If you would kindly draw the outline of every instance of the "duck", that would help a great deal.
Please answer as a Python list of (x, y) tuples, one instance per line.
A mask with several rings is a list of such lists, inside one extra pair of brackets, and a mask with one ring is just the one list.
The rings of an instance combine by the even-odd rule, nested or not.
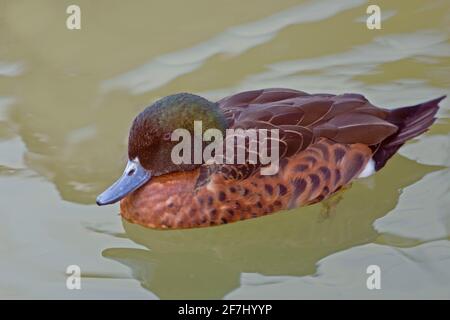
[[(112, 185), (97, 197), (96, 202), (100, 206), (120, 202), (120, 214), (126, 221), (155, 229), (180, 229), (215, 226), (263, 216), (325, 201), (358, 179), (370, 176), (383, 168), (389, 160), (405, 142), (427, 131), (435, 121), (440, 102), (445, 96), (411, 106), (396, 108), (384, 108), (373, 105), (363, 95), (354, 93), (333, 94), (317, 93), (311, 94), (301, 91), (283, 88), (268, 88), (237, 93), (214, 102), (197, 95), (188, 93), (177, 93), (158, 100), (138, 114), (131, 125), (128, 140), (128, 161), (122, 176)], [(181, 128), (195, 137), (194, 121), (203, 123), (202, 130), (215, 129), (226, 135), (227, 130), (234, 129), (251, 130), (276, 130), (278, 136), (265, 145), (268, 149), (277, 146), (278, 156), (277, 172), (270, 174), (263, 174), (267, 164), (258, 161), (238, 163), (231, 161), (213, 161), (207, 160), (178, 162), (173, 161), (173, 150), (180, 140), (173, 140), (173, 132)], [(209, 142), (201, 142), (201, 148), (208, 148)], [(248, 152), (248, 140), (244, 146)]]

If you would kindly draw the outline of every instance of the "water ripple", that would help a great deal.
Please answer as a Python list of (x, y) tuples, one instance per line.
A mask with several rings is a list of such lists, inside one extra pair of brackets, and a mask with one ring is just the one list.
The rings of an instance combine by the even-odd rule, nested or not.
[(21, 63), (9, 63), (1, 62), (0, 60), (0, 76), (13, 77), (18, 76), (22, 74), (24, 70), (24, 65)]
[(240, 54), (258, 45), (268, 42), (282, 29), (290, 25), (313, 22), (323, 20), (344, 11), (361, 5), (367, 1), (361, 0), (344, 0), (338, 1), (323, 0), (319, 1), (312, 1), (275, 14), (261, 20), (243, 25), (230, 28), (218, 35), (204, 42), (189, 48), (159, 56), (147, 63), (133, 70), (104, 81), (101, 87), (105, 91), (121, 88), (125, 88), (134, 94), (141, 94), (165, 85), (177, 77), (195, 70), (202, 66), (207, 59), (219, 53)]

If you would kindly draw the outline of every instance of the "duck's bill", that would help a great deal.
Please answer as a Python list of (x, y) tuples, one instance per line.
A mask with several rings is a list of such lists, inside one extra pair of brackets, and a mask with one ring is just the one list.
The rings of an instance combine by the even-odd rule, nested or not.
[(112, 185), (106, 190), (97, 197), (96, 202), (99, 206), (104, 205), (115, 203), (123, 198), (140, 187), (144, 184), (151, 179), (151, 174), (148, 170), (144, 169), (138, 161), (129, 160), (122, 176)]

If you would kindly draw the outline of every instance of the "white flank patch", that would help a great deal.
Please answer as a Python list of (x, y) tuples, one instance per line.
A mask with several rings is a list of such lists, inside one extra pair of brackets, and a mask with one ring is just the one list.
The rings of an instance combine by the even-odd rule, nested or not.
[(375, 173), (375, 161), (371, 158), (366, 165), (364, 169), (360, 174), (358, 177), (359, 178), (364, 178), (370, 176), (374, 173)]

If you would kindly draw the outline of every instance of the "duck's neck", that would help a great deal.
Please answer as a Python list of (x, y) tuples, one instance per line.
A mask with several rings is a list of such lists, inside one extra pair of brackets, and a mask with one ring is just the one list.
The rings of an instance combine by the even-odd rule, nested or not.
[(166, 228), (179, 223), (180, 215), (179, 213), (184, 211), (185, 208), (190, 206), (194, 195), (195, 181), (196, 183), (199, 174), (198, 170), (177, 172), (156, 177), (153, 177), (151, 181), (122, 200), (120, 204), (121, 214), (126, 220), (153, 228)]

